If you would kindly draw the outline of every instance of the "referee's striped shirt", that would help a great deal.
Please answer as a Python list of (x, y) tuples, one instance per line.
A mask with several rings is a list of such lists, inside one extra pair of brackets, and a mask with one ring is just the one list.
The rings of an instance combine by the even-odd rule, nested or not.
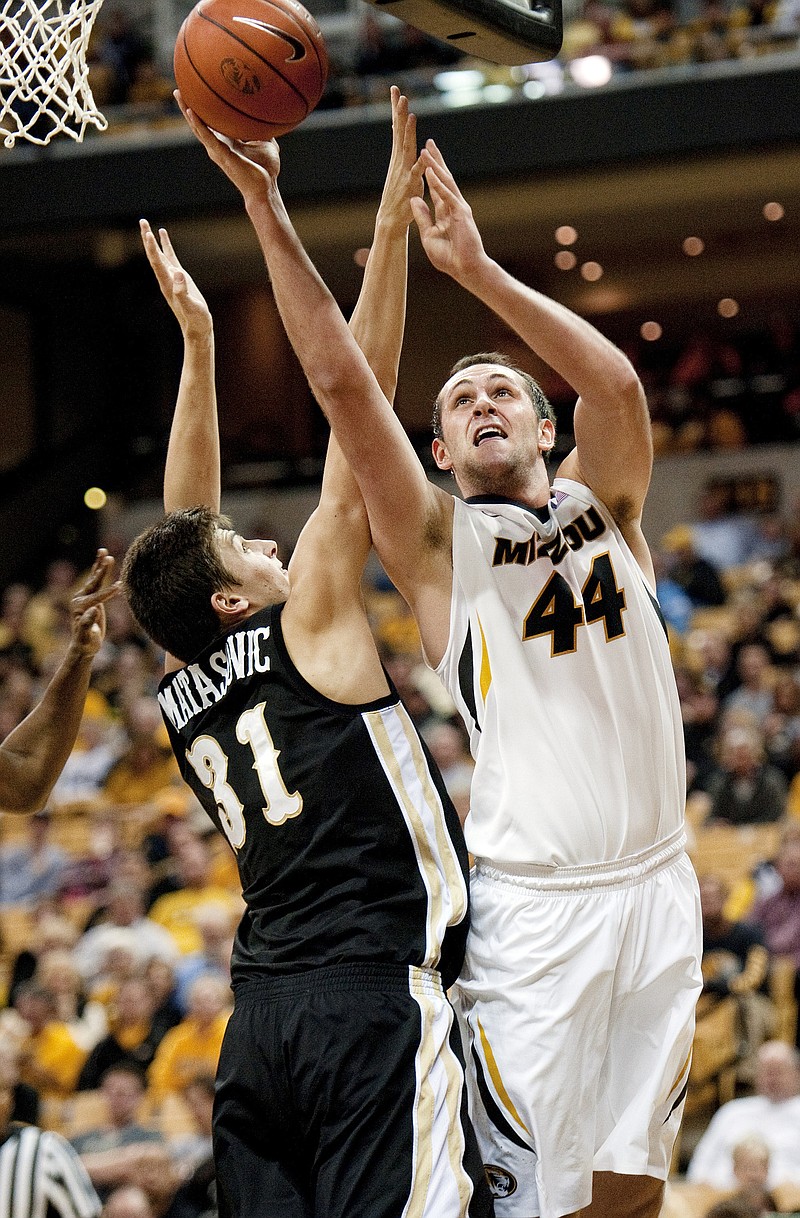
[(0, 1144), (0, 1218), (97, 1218), (101, 1210), (101, 1203), (79, 1158), (67, 1141), (58, 1134), (31, 1126), (12, 1126), (5, 1141)]

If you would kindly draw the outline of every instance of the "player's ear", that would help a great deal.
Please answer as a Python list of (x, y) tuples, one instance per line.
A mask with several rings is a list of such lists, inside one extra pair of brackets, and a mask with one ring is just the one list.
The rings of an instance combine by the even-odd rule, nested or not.
[(452, 462), (447, 449), (443, 441), (437, 437), (432, 441), (432, 451), (434, 459), (438, 468), (447, 471), (452, 470)]
[(552, 450), (555, 444), (556, 436), (555, 427), (553, 423), (550, 419), (545, 418), (539, 421), (538, 430), (538, 441), (540, 452), (548, 452)]
[(223, 626), (232, 626), (242, 619), (249, 612), (250, 606), (249, 599), (232, 589), (213, 591), (211, 598), (211, 604), (214, 611)]

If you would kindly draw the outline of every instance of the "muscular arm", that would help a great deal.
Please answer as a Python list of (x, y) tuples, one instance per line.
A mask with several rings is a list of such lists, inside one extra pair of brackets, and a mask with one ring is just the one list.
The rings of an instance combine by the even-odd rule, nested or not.
[(515, 331), (541, 359), (561, 375), (579, 394), (574, 421), (576, 447), (563, 462), (558, 474), (585, 482), (607, 506), (638, 552), (639, 560), (649, 567), (639, 523), (652, 469), (652, 444), (647, 406), (641, 382), (627, 357), (592, 325), (562, 305), (514, 279), (486, 254), (471, 212), (437, 147), (430, 140), (423, 152), (434, 215), (422, 201), (413, 205), (425, 251), (434, 265), (472, 293)]
[(431, 560), (431, 537), (439, 548), (448, 548), (452, 516), (452, 498), (431, 485), (409, 441), (334, 300), (299, 241), (277, 188), (278, 150), (274, 142), (257, 147), (222, 143), (189, 112), (186, 119), (210, 156), (240, 190), (263, 251), (275, 297), (288, 336), (319, 403), (354, 474), (368, 508), (376, 542), (375, 521), (392, 513), (396, 537), (402, 531), (403, 545), (395, 551), (404, 559), (403, 572), (410, 576), (400, 590), (411, 601), (427, 580), (438, 580), (448, 596), (450, 572)]
[(6, 811), (23, 814), (34, 812), (43, 807), (74, 745), (80, 725), (94, 657), (101, 645), (105, 634), (104, 602), (116, 593), (118, 585), (108, 583), (114, 560), (102, 548), (98, 553), (89, 576), (72, 601), (72, 638), (68, 649), (39, 703), (0, 745), (0, 808)]
[(177, 258), (166, 229), (159, 229), (160, 245), (146, 220), (140, 220), (140, 228), (145, 252), (163, 295), (179, 323), (184, 341), (183, 363), (175, 410), (171, 425), (164, 479), (164, 509), (168, 512), (201, 505), (218, 512), (220, 508), (221, 487), (220, 460), (215, 381), (215, 359), (213, 323), (206, 301)]
[[(391, 401), (395, 393), (403, 336), (406, 306), (408, 229), (412, 219), (409, 196), (422, 193), (422, 172), (416, 152), (416, 122), (399, 90), (392, 88), (392, 152), (360, 295), (349, 324), (351, 334), (361, 349), (386, 400)], [(332, 433), (327, 453), (320, 503), (298, 543), (299, 563), (293, 561), (292, 572), (295, 589), (305, 573), (309, 577), (299, 604), (327, 615), (346, 604), (361, 610), (359, 584), (371, 543), (368, 517), (359, 487), (336, 437)], [(312, 543), (316, 552), (311, 556), (307, 551)]]

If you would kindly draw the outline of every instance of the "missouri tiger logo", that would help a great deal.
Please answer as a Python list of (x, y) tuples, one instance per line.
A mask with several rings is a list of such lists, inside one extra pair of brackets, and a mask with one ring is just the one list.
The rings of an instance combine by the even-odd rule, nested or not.
[(505, 1169), (491, 1164), (484, 1164), (484, 1171), (490, 1191), (493, 1196), (500, 1198), (510, 1197), (517, 1189), (517, 1179)]

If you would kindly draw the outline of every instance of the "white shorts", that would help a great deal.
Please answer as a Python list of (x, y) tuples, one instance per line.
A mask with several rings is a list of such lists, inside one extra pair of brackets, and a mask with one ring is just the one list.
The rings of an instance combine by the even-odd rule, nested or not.
[(680, 833), (640, 855), (588, 868), (498, 868), (479, 859), (471, 883), (472, 920), (466, 961), (456, 994), (469, 1061), (470, 1107), (499, 1218), (559, 1218), (590, 1204), (592, 1172), (601, 1171), (667, 1178), (686, 1091), (694, 1026), (694, 1008), (701, 986), (701, 925), (697, 881)]

